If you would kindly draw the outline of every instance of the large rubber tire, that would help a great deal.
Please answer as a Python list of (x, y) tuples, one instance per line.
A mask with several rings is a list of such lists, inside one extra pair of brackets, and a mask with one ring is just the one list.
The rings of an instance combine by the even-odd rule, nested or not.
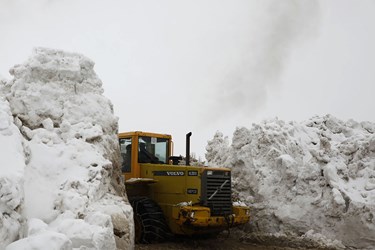
[(133, 208), (134, 213), (135, 235), (135, 243), (153, 243), (162, 242), (168, 239), (171, 234), (166, 222), (164, 215), (159, 205), (154, 201), (147, 197), (135, 197), (130, 199), (130, 202)]

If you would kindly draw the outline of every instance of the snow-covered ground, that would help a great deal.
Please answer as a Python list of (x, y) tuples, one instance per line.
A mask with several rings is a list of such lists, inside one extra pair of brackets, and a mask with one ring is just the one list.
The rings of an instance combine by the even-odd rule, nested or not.
[(212, 140), (208, 142), (206, 157), (210, 165), (218, 165), (232, 168), (232, 176), (234, 187), (239, 197), (252, 207), (251, 225), (247, 229), (255, 234), (272, 235), (276, 237), (295, 236), (321, 242), (327, 246), (342, 248), (343, 245), (360, 249), (375, 249), (375, 124), (370, 122), (342, 121), (330, 115), (322, 117), (314, 117), (304, 123), (286, 122), (276, 119), (265, 121), (259, 124), (253, 124), (251, 129), (242, 127), (235, 130), (231, 145), (228, 138), (218, 131)]
[(118, 248), (129, 249), (133, 247), (134, 230), (131, 207), (123, 195), (124, 187), (120, 174), (117, 132), (118, 124), (110, 101), (103, 96), (102, 83), (93, 70), (94, 63), (82, 55), (49, 49), (37, 48), (25, 63), (13, 67), (10, 71), (14, 78), (10, 80), (0, 79), (0, 158), (2, 162), (0, 168), (0, 249), (114, 249)]

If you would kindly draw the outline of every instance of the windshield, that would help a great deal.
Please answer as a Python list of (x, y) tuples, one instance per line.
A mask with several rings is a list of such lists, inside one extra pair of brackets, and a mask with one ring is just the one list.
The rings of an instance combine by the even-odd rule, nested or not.
[(138, 162), (143, 163), (156, 163), (167, 164), (169, 155), (168, 154), (169, 144), (169, 140), (164, 138), (149, 137), (143, 136), (139, 138), (139, 157)]

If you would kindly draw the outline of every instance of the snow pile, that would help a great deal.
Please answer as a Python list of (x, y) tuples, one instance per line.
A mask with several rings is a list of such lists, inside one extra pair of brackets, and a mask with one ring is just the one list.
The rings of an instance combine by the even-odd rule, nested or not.
[[(23, 219), (27, 221), (23, 234), (16, 236), (24, 239), (11, 243), (7, 249), (27, 249), (31, 246), (37, 249), (111, 249), (132, 247), (134, 232), (132, 218), (132, 209), (123, 196), (124, 186), (120, 178), (117, 131), (117, 119), (114, 115), (110, 101), (103, 96), (102, 83), (93, 70), (94, 63), (83, 55), (54, 50), (37, 48), (25, 64), (15, 66), (10, 71), (14, 78), (2, 87), (2, 93), (9, 102), (12, 117), (6, 102), (0, 107), (1, 116), (8, 117), (7, 123), (2, 120), (0, 126), (13, 128), (14, 137), (9, 137), (8, 142), (18, 134), (14, 144), (1, 142), (1, 152), (6, 149), (15, 151), (14, 159), (10, 159), (8, 167), (16, 178), (10, 178), (13, 182), (14, 189), (18, 188), (20, 194), (16, 194), (18, 204), (5, 203), (15, 210), (14, 220), (18, 220), (21, 226)], [(17, 238), (9, 237), (1, 232), (0, 236), (8, 239), (5, 245)], [(24, 137), (21, 141), (19, 130)], [(3, 170), (0, 175), (0, 181), (3, 175)]]
[(20, 231), (24, 222), (24, 219), (21, 213), (24, 200), (23, 183), (23, 174), (25, 165), (22, 141), (22, 137), (17, 127), (13, 123), (13, 118), (10, 111), (8, 102), (0, 96), (0, 140), (1, 144), (0, 157), (1, 161), (0, 168), (0, 249), (4, 249), (6, 245), (17, 239)]
[(291, 122), (287, 123), (277, 119), (265, 121), (260, 124), (253, 124), (252, 129), (238, 128), (234, 132), (232, 144), (219, 131), (208, 144), (206, 157), (210, 165), (219, 165), (232, 168), (232, 174), (234, 189), (242, 199), (252, 207), (252, 221), (249, 228), (253, 233), (280, 235), (304, 236), (316, 241), (320, 240), (326, 242), (330, 246), (341, 247), (340, 240), (344, 245), (364, 249), (373, 249), (375, 242), (375, 124), (368, 122), (359, 123), (352, 120), (345, 122), (328, 115), (323, 117), (314, 117), (308, 121), (301, 123)]

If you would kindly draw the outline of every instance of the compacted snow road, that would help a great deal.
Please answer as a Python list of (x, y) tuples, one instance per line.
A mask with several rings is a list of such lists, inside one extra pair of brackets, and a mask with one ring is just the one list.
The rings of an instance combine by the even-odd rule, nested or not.
[(163, 243), (153, 244), (135, 244), (135, 250), (161, 250), (165, 249), (172, 250), (187, 250), (191, 249), (200, 250), (212, 249), (225, 250), (233, 249), (238, 250), (245, 250), (249, 249), (260, 250), (294, 250), (298, 249), (321, 250), (332, 250), (335, 248), (324, 248), (310, 242), (291, 239), (276, 239), (248, 236), (244, 235), (244, 233), (239, 231), (234, 231), (228, 236), (225, 232), (214, 238), (199, 239), (195, 238), (183, 238), (175, 237), (172, 241)]
[(143, 244), (136, 244), (135, 247), (136, 250), (161, 250), (165, 249), (174, 250), (187, 250), (191, 249), (200, 250), (212, 249), (225, 250), (233, 249), (238, 250), (245, 250), (249, 249), (258, 250), (284, 250), (307, 249), (315, 250), (324, 248), (309, 248), (299, 247), (295, 248), (289, 247), (284, 247), (269, 245), (262, 245), (254, 243), (247, 243), (232, 239), (220, 240), (215, 240), (209, 239), (211, 240), (194, 240), (188, 241), (188, 240), (181, 242), (170, 242), (166, 243), (145, 245)]
[[(165, 249), (172, 250), (187, 250), (191, 249), (200, 250), (212, 249), (225, 250), (235, 249), (236, 250), (245, 250), (249, 249), (260, 250), (293, 250), (298, 248), (279, 247), (273, 246), (264, 246), (236, 241), (236, 240), (229, 239), (225, 241), (207, 240), (194, 241), (176, 242), (172, 242), (159, 244), (145, 245), (135, 245), (135, 250), (161, 250)], [(304, 248), (299, 248), (302, 249)]]

